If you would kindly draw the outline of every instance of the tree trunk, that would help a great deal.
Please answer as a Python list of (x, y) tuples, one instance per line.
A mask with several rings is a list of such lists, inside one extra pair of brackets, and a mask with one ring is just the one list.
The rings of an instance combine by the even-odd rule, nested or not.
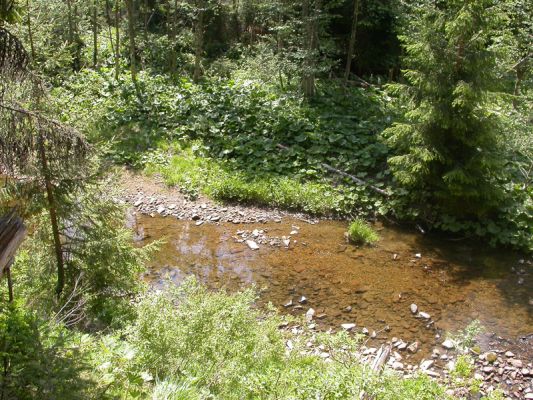
[(304, 96), (309, 99), (315, 96), (315, 85), (316, 53), (318, 46), (318, 32), (319, 16), (321, 5), (321, 0), (314, 0), (314, 9), (311, 13), (311, 7), (310, 0), (304, 0), (302, 9), (305, 32), (305, 42), (304, 46), (306, 51), (304, 62), (302, 85)]
[(26, 0), (27, 12), (27, 20), (28, 38), (30, 46), (30, 50), (32, 59), (34, 62), (36, 56), (33, 37), (33, 33), (31, 20), (31, 16), (30, 1)]
[[(174, 0), (174, 9), (172, 10), (171, 2), (169, 2), (168, 7), (168, 15), (169, 21), (167, 25), (167, 31), (170, 47), (168, 58), (168, 66), (170, 74), (174, 76), (176, 74), (177, 66), (176, 40), (177, 34), (177, 30), (178, 4), (178, 0)], [(172, 18), (169, 17), (172, 15)]]
[(133, 0), (126, 0), (127, 11), (128, 15), (128, 29), (129, 41), (130, 63), (130, 69), (133, 83), (138, 97), (140, 98), (140, 93), (137, 78), (136, 48), (135, 41), (135, 12), (133, 2)]
[(354, 48), (355, 50), (357, 28), (359, 13), (360, 0), (355, 0), (353, 15), (351, 33), (348, 50), (347, 54), (347, 58), (344, 78), (345, 82), (348, 81), (351, 70), (351, 66), (354, 54)]
[(93, 39), (93, 68), (96, 69), (98, 62), (98, 19), (97, 21), (98, 14), (98, 0), (93, 0), (93, 13), (92, 17)]
[(116, 0), (115, 5), (115, 38), (116, 42), (115, 47), (116, 52), (115, 53), (115, 77), (118, 82), (120, 74), (120, 0)]
[(198, 16), (195, 23), (195, 62), (194, 67), (193, 78), (194, 82), (198, 82), (202, 74), (201, 65), (202, 55), (203, 51), (204, 31), (204, 21), (205, 3), (203, 0), (199, 2)]
[(57, 266), (57, 280), (56, 293), (58, 298), (59, 298), (63, 290), (65, 283), (65, 271), (62, 247), (60, 237), (57, 213), (57, 208), (53, 191), (46, 153), (44, 141), (42, 134), (39, 138), (39, 149), (41, 161), (41, 165), (45, 182), (45, 187), (47, 196), (48, 208), (52, 230)]

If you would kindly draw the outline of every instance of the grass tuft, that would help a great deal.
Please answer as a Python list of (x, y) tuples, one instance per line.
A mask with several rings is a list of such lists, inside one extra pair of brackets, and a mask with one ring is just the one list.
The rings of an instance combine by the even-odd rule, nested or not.
[(375, 231), (368, 223), (361, 219), (357, 219), (351, 223), (348, 229), (348, 237), (351, 242), (358, 244), (373, 244), (379, 240), (379, 235)]

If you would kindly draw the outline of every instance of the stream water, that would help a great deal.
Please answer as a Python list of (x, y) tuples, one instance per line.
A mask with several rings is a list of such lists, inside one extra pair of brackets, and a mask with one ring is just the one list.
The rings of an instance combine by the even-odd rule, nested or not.
[[(225, 288), (229, 291), (235, 291), (253, 284), (260, 290), (259, 306), (271, 301), (282, 313), (305, 314), (311, 306), (315, 311), (316, 330), (341, 329), (341, 324), (356, 323), (355, 332), (366, 328), (378, 336), (371, 341), (378, 344), (395, 336), (407, 342), (419, 341), (418, 353), (409, 356), (415, 361), (429, 354), (435, 346), (443, 340), (444, 332), (462, 329), (476, 318), (486, 329), (481, 341), (482, 347), (508, 347), (520, 353), (525, 361), (533, 358), (531, 335), (533, 331), (533, 266), (518, 255), (463, 242), (452, 242), (390, 227), (380, 227), (381, 241), (374, 247), (357, 247), (347, 244), (344, 238), (346, 223), (327, 221), (313, 225), (297, 220), (284, 220), (280, 223), (237, 225), (229, 223), (195, 225), (195, 221), (181, 221), (174, 218), (152, 217), (137, 215), (135, 225), (137, 240), (143, 244), (158, 239), (166, 240), (151, 261), (145, 279), (158, 288), (169, 278), (178, 285), (186, 276), (192, 275), (212, 289)], [(262, 230), (259, 236), (266, 235), (271, 239), (291, 236), (289, 247), (259, 244), (260, 249), (253, 251), (242, 239), (243, 231)], [(430, 315), (430, 319), (416, 317), (411, 311), (410, 304), (417, 304), (418, 310)], [(302, 296), (307, 299), (304, 304), (298, 303)], [(292, 300), (292, 306), (284, 306)]]

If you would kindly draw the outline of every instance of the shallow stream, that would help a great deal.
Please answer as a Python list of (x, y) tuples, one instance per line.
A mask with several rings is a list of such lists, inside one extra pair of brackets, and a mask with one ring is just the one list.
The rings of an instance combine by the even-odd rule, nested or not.
[[(495, 250), (464, 242), (452, 242), (390, 227), (379, 227), (380, 240), (376, 247), (358, 247), (347, 244), (344, 238), (346, 223), (325, 220), (315, 225), (298, 220), (243, 225), (228, 223), (198, 225), (193, 221), (181, 221), (174, 218), (153, 217), (138, 215), (134, 227), (138, 242), (145, 244), (157, 239), (166, 240), (150, 263), (150, 268), (144, 278), (157, 288), (169, 278), (178, 285), (186, 276), (193, 275), (212, 289), (225, 288), (229, 291), (235, 291), (253, 284), (260, 290), (259, 306), (271, 301), (283, 314), (304, 315), (310, 307), (315, 310), (314, 323), (319, 330), (341, 330), (341, 324), (356, 323), (355, 332), (367, 328), (370, 336), (375, 331), (375, 344), (397, 337), (409, 343), (419, 341), (419, 351), (409, 357), (415, 361), (429, 355), (434, 347), (444, 339), (445, 332), (461, 330), (473, 320), (478, 319), (486, 329), (481, 342), (482, 348), (507, 347), (519, 352), (525, 360), (532, 360), (533, 308), (533, 266), (516, 253)], [(412, 313), (410, 304), (416, 304), (419, 312), (428, 313), (430, 318), (426, 319)], [(259, 250), (251, 250), (242, 238), (250, 238), (259, 244)], [(302, 295), (307, 299), (301, 305)]]

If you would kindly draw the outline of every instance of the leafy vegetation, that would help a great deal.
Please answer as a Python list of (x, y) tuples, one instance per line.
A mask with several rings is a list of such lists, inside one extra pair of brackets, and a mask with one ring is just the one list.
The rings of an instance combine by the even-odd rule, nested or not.
[[(136, 249), (124, 224), (125, 215), (109, 188), (115, 184), (102, 174), (110, 169), (109, 162), (121, 163), (160, 176), (192, 198), (203, 195), (219, 200), (259, 204), (339, 217), (380, 216), (531, 252), (533, 248), (532, 38), (531, 3), (523, 0), (416, 1), (336, 0), (281, 1), (157, 0), (144, 1), (0, 0), (0, 174), (8, 174), (0, 191), (0, 212), (14, 209), (31, 231), (13, 265), (17, 301), (0, 303), (0, 356), (4, 370), (0, 377), (0, 397), (24, 399), (88, 399), (151, 398), (159, 399), (328, 398), (359, 398), (362, 390), (375, 399), (447, 399), (446, 388), (423, 376), (402, 379), (390, 371), (377, 376), (353, 356), (359, 343), (345, 334), (318, 336), (332, 355), (330, 362), (304, 352), (306, 339), (277, 329), (281, 318), (271, 311), (253, 308), (254, 291), (237, 294), (211, 293), (192, 280), (179, 288), (147, 293), (140, 279), (150, 248)], [(469, 358), (459, 358), (450, 385), (477, 390)], [(377, 241), (378, 235), (359, 217), (350, 227), (349, 238), (364, 243)], [(456, 342), (468, 348), (478, 328), (470, 326)]]
[(379, 236), (371, 226), (365, 221), (361, 219), (356, 219), (355, 221), (351, 222), (348, 228), (348, 232), (347, 232), (349, 240), (357, 244), (373, 244), (379, 240)]

